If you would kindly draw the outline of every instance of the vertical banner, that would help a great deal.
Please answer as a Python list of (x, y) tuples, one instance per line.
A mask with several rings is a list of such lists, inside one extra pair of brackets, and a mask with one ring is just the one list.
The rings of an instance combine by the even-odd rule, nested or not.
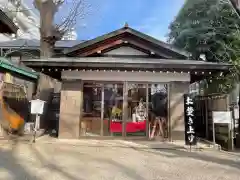
[(185, 94), (184, 97), (184, 108), (185, 126), (185, 141), (186, 145), (191, 145), (189, 146), (195, 145), (197, 144), (197, 140), (195, 130), (196, 125), (195, 108), (193, 99), (191, 95), (187, 94)]

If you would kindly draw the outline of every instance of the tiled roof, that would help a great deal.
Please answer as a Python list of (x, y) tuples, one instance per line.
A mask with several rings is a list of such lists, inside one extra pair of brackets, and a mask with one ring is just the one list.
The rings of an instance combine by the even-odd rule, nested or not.
[(32, 69), (23, 65), (19, 65), (15, 64), (12, 62), (2, 57), (0, 57), (0, 67), (10, 71), (12, 71), (21, 75), (25, 76), (35, 79), (39, 78), (38, 77), (38, 73)]
[[(25, 39), (18, 39), (16, 40), (0, 42), (0, 47), (3, 48), (16, 48), (23, 47), (35, 48), (39, 48), (40, 46), (40, 41), (36, 39), (29, 40)], [(67, 48), (72, 47), (85, 41), (81, 40), (61, 40), (56, 42), (56, 48)]]

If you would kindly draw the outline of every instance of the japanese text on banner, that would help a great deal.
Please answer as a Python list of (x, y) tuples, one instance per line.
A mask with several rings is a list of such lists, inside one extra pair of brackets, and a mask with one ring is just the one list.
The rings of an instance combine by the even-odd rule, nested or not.
[(187, 130), (187, 137), (190, 144), (193, 143), (195, 136), (195, 131), (193, 125), (194, 122), (193, 121), (194, 116), (193, 99), (188, 96), (187, 96), (186, 100), (185, 104), (186, 102), (186, 109), (187, 127), (188, 127)]

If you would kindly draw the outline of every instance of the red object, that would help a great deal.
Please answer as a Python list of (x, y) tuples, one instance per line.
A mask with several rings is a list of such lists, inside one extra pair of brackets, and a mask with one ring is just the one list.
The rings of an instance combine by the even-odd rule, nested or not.
[[(146, 129), (146, 120), (139, 122), (127, 122), (126, 125), (126, 132), (129, 133), (137, 132), (141, 131), (145, 131)], [(123, 128), (122, 122), (115, 122), (111, 121), (110, 124), (110, 132), (113, 133), (117, 133), (122, 132), (122, 126)]]

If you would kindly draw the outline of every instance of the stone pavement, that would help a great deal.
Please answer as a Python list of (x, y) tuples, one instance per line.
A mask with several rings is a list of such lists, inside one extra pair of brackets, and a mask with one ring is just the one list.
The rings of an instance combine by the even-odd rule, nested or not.
[[(36, 139), (37, 143), (58, 144), (65, 144), (77, 146), (106, 146), (123, 147), (121, 146), (134, 147), (148, 148), (155, 149), (188, 149), (189, 151), (189, 146), (185, 146), (185, 141), (175, 141), (171, 142), (167, 141), (163, 142), (156, 140), (152, 141), (146, 140), (145, 141), (141, 140), (132, 140), (134, 141), (128, 140), (96, 140), (90, 139), (92, 140), (80, 139), (60, 139), (52, 137), (48, 135), (44, 135), (42, 136), (41, 136)], [(192, 146), (192, 150), (219, 150), (219, 148), (218, 147), (214, 147), (208, 143), (200, 142), (198, 142), (197, 146)], [(28, 142), (32, 140), (32, 135), (27, 135), (29, 136), (18, 137), (18, 140), (22, 142)], [(9, 140), (5, 139), (0, 139), (0, 143), (3, 142), (9, 142)], [(13, 138), (11, 139), (15, 139), (17, 138)]]
[[(7, 180), (71, 180), (98, 180), (105, 179), (110, 180), (114, 179), (139, 180), (176, 180), (174, 179), (183, 180), (240, 180), (240, 155), (231, 155), (215, 151), (189, 152), (183, 149), (164, 148), (158, 149), (145, 148), (137, 143), (120, 141), (115, 144), (110, 144), (114, 141), (81, 140), (77, 145), (67, 144), (66, 142), (56, 143), (43, 143), (39, 142), (35, 144), (30, 144), (16, 141), (11, 143), (0, 142), (0, 179)], [(117, 143), (123, 144), (117, 147)]]
[[(124, 146), (130, 147), (134, 146), (135, 147), (147, 148), (156, 149), (190, 149), (188, 148), (190, 147), (185, 145), (185, 141), (175, 141), (171, 142), (167, 141), (163, 142), (157, 140), (153, 141), (145, 140), (146, 141), (140, 140), (96, 140), (76, 139), (59, 139), (51, 137), (47, 135), (37, 138), (37, 142), (39, 143), (58, 144), (64, 143), (65, 144), (78, 146), (85, 145), (92, 146), (97, 146), (95, 145), (102, 146), (115, 146), (120, 147)], [(197, 146), (192, 146), (192, 150), (204, 150), (208, 149), (218, 150), (218, 148), (214, 148), (212, 145), (202, 142), (198, 142)]]

